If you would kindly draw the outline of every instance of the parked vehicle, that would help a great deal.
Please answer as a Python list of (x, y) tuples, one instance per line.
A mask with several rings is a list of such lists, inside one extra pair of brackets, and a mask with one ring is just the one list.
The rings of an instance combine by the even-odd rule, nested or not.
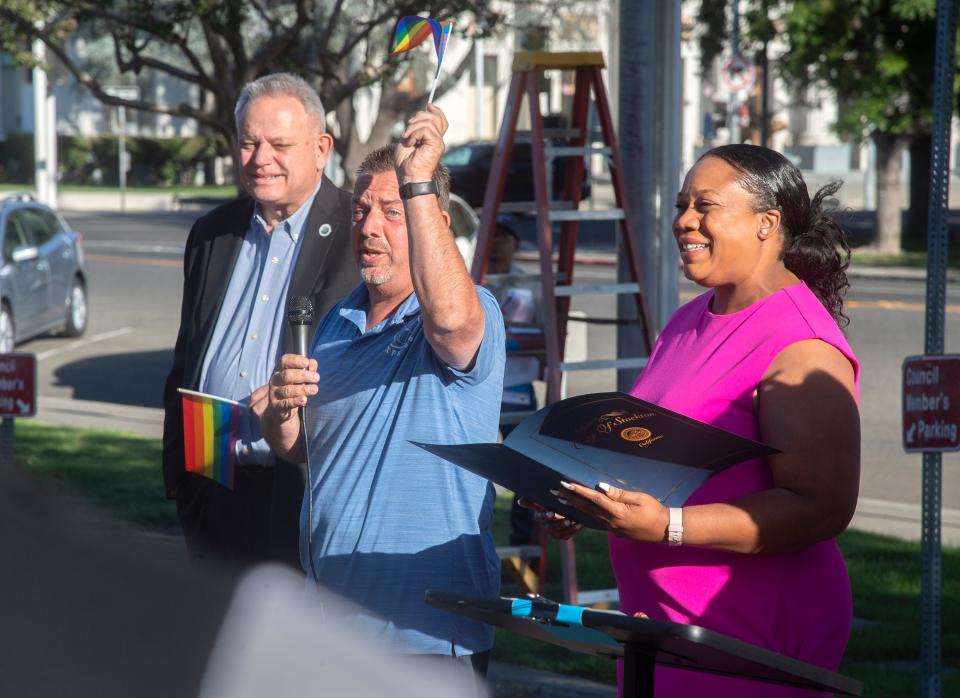
[(16, 344), (41, 334), (52, 331), (75, 337), (84, 334), (88, 323), (87, 282), (81, 234), (70, 229), (65, 220), (50, 208), (35, 201), (27, 195), (21, 194), (0, 198), (0, 226), (3, 257), (0, 267), (0, 353), (10, 352)]
[(449, 199), (448, 212), (451, 218), (451, 229), (453, 233), (455, 242), (469, 270), (472, 259), (479, 219), (477, 214), (471, 206), (461, 197), (451, 192)]
[[(496, 145), (493, 141), (472, 141), (451, 148), (444, 154), (442, 161), (450, 170), (451, 190), (463, 198), (474, 208), (482, 207), (489, 173)], [(530, 143), (514, 143), (508, 168), (502, 201), (535, 201)], [(556, 200), (562, 198), (565, 170), (570, 158), (558, 157), (553, 160), (552, 195)], [(591, 189), (586, 166), (581, 195), (582, 200), (589, 197)]]

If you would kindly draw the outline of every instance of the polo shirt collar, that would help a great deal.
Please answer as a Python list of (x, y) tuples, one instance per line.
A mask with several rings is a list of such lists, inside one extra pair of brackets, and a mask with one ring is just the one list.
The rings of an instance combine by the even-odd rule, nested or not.
[[(366, 285), (361, 283), (343, 300), (339, 312), (340, 316), (353, 324), (360, 330), (361, 334), (365, 333), (369, 295)], [(407, 318), (420, 313), (420, 306), (416, 293), (412, 292), (391, 315), (386, 318), (378, 325), (366, 333), (380, 332), (392, 325), (402, 324)]]

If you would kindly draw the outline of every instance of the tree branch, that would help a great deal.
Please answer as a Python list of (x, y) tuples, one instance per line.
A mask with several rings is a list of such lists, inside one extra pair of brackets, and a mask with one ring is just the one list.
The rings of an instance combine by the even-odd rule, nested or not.
[(252, 63), (263, 66), (271, 64), (288, 51), (293, 46), (305, 27), (310, 24), (310, 14), (303, 0), (297, 0), (297, 17), (293, 24), (283, 32), (274, 36), (256, 51), (251, 60)]
[(185, 37), (173, 32), (169, 34), (157, 33), (156, 26), (136, 21), (133, 17), (121, 16), (108, 12), (99, 6), (83, 2), (82, 7), (84, 12), (109, 23), (116, 43), (116, 36), (119, 27), (132, 27), (156, 37), (177, 47), (196, 72), (193, 78), (185, 77), (183, 78), (211, 90), (215, 88), (215, 84), (205, 70), (203, 65), (196, 53), (190, 49)]
[(174, 106), (162, 106), (140, 100), (129, 100), (116, 97), (106, 92), (98, 80), (79, 68), (60, 45), (50, 40), (35, 30), (32, 35), (42, 41), (48, 50), (52, 52), (75, 78), (80, 83), (89, 89), (94, 96), (102, 103), (112, 106), (122, 106), (142, 111), (191, 118), (223, 132), (222, 124), (212, 114), (195, 108), (185, 103)]

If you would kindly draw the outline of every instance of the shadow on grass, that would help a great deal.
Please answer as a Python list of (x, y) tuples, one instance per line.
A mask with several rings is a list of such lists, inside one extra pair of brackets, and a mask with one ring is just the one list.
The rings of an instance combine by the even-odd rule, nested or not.
[(20, 419), (15, 424), (15, 459), (30, 473), (56, 479), (100, 508), (120, 519), (141, 527), (165, 531), (179, 531), (174, 504), (164, 498), (161, 471), (161, 444), (159, 440), (142, 438), (108, 431), (85, 430), (36, 424)]

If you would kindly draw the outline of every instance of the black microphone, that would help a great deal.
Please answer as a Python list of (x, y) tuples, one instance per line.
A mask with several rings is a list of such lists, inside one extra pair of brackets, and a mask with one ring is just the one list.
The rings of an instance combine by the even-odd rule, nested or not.
[(305, 296), (299, 296), (294, 298), (289, 302), (287, 317), (293, 337), (292, 353), (307, 357), (309, 356), (309, 343), (312, 338), (311, 334), (314, 308), (311, 299)]

